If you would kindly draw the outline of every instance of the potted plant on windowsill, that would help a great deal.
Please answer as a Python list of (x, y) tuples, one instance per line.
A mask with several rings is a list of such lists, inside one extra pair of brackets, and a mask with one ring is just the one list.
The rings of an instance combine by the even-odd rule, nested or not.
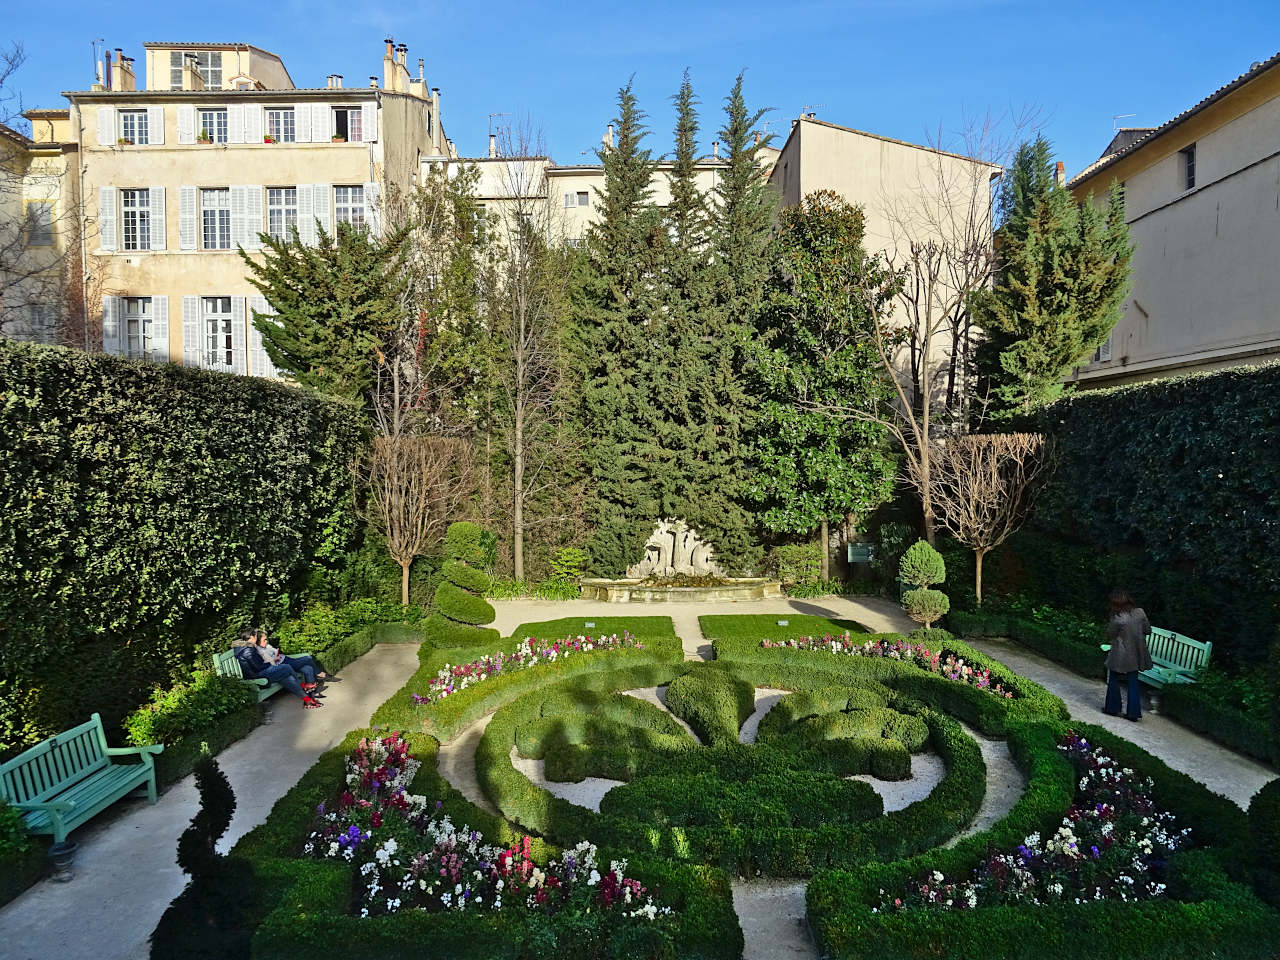
[(197, 138), (197, 143), (208, 144), (213, 142), (210, 133), (206, 130), (202, 128)]
[(331, 137), (331, 142), (336, 143), (345, 143), (347, 139), (346, 137), (341, 135), (336, 134)]
[(117, 141), (118, 145), (133, 145), (133, 139), (125, 137), (121, 137)]
[(273, 144), (278, 142), (274, 136), (268, 134), (263, 136), (263, 142), (267, 144)]

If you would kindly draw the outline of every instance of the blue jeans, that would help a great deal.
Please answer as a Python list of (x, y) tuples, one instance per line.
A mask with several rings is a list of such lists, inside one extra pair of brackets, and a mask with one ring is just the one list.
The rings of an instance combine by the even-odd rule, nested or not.
[(302, 682), (315, 684), (317, 672), (324, 672), (320, 664), (310, 655), (299, 655), (297, 656), (284, 656), (282, 663), (291, 667), (302, 678)]
[(1140, 719), (1142, 703), (1140, 687), (1139, 671), (1124, 673), (1108, 671), (1107, 691), (1104, 706), (1104, 713), (1119, 715), (1121, 711), (1121, 684), (1127, 684), (1127, 716), (1131, 719)]
[(291, 693), (301, 698), (305, 696), (298, 675), (291, 666), (286, 663), (272, 665), (258, 675), (272, 683), (278, 683)]

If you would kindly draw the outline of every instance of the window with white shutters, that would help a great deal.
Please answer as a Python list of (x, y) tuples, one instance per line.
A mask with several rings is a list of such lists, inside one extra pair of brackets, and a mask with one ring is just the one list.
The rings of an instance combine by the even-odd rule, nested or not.
[(149, 189), (126, 189), (121, 191), (121, 217), (123, 249), (127, 251), (147, 250), (151, 249), (151, 218)]
[(362, 124), (363, 110), (359, 107), (342, 106), (333, 108), (332, 137), (351, 142), (362, 142)]
[(586, 191), (580, 191), (576, 193), (577, 202), (577, 206), (584, 207), (589, 205), (589, 193)]
[(150, 214), (149, 223), (149, 249), (156, 251), (166, 250), (165, 187), (156, 185), (148, 189), (149, 210)]
[(234, 366), (233, 320), (232, 315), (231, 297), (201, 297), (201, 328), (204, 351), (202, 366), (208, 369), (231, 371)]
[(204, 142), (219, 143), (228, 143), (228, 112), (226, 108), (213, 108), (199, 110), (199, 120), (198, 139)]
[(574, 193), (570, 192), (566, 192), (564, 195), (564, 201), (563, 205), (566, 208), (576, 207), (576, 197)]
[(116, 251), (118, 240), (116, 202), (116, 191), (114, 187), (99, 187), (98, 219), (99, 247), (105, 251)]
[(353, 186), (334, 186), (334, 224), (347, 223), (353, 226), (363, 226), (366, 222), (364, 188), (362, 184)]
[(200, 189), (201, 217), (201, 248), (207, 250), (231, 250), (231, 207), (230, 190), (226, 188)]
[(283, 187), (279, 188), (267, 188), (267, 231), (272, 238), (284, 241), (291, 239), (292, 231), (298, 227), (298, 192), (296, 187)]
[(285, 109), (267, 109), (266, 114), (266, 136), (278, 143), (288, 143), (296, 141), (295, 131), (295, 112), (293, 108)]
[(120, 110), (118, 114), (119, 118), (119, 141), (125, 144), (148, 144), (148, 110)]
[(29, 201), (26, 206), (27, 224), (27, 246), (52, 246), (54, 241), (54, 228), (53, 205), (52, 201)]
[(123, 355), (132, 358), (146, 358), (152, 346), (153, 330), (152, 298), (148, 297), (123, 297), (122, 335)]
[(258, 295), (249, 297), (249, 374), (253, 376), (272, 378), (278, 377), (278, 373), (265, 349), (258, 318), (262, 318), (261, 322), (266, 323), (270, 322), (267, 318), (275, 314), (263, 296)]

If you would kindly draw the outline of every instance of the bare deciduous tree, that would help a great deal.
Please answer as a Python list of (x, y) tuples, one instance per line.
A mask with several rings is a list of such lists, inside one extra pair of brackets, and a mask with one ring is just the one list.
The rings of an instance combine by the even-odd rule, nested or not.
[(1020, 528), (1029, 515), (1036, 496), (1050, 472), (1052, 457), (1051, 445), (1042, 434), (1017, 433), (1007, 434), (958, 436), (936, 444), (928, 482), (940, 524), (954, 537), (975, 552), (975, 588), (978, 604), (982, 603), (982, 574), (984, 557)]

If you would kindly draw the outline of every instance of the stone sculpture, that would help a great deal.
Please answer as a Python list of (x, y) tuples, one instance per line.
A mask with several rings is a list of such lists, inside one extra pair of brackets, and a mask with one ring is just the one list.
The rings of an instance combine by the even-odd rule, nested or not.
[(646, 543), (644, 559), (627, 570), (627, 577), (641, 579), (651, 576), (668, 576), (679, 574), (694, 576), (724, 576), (723, 571), (713, 560), (713, 547), (699, 538), (699, 534), (682, 519), (659, 520), (655, 530)]

